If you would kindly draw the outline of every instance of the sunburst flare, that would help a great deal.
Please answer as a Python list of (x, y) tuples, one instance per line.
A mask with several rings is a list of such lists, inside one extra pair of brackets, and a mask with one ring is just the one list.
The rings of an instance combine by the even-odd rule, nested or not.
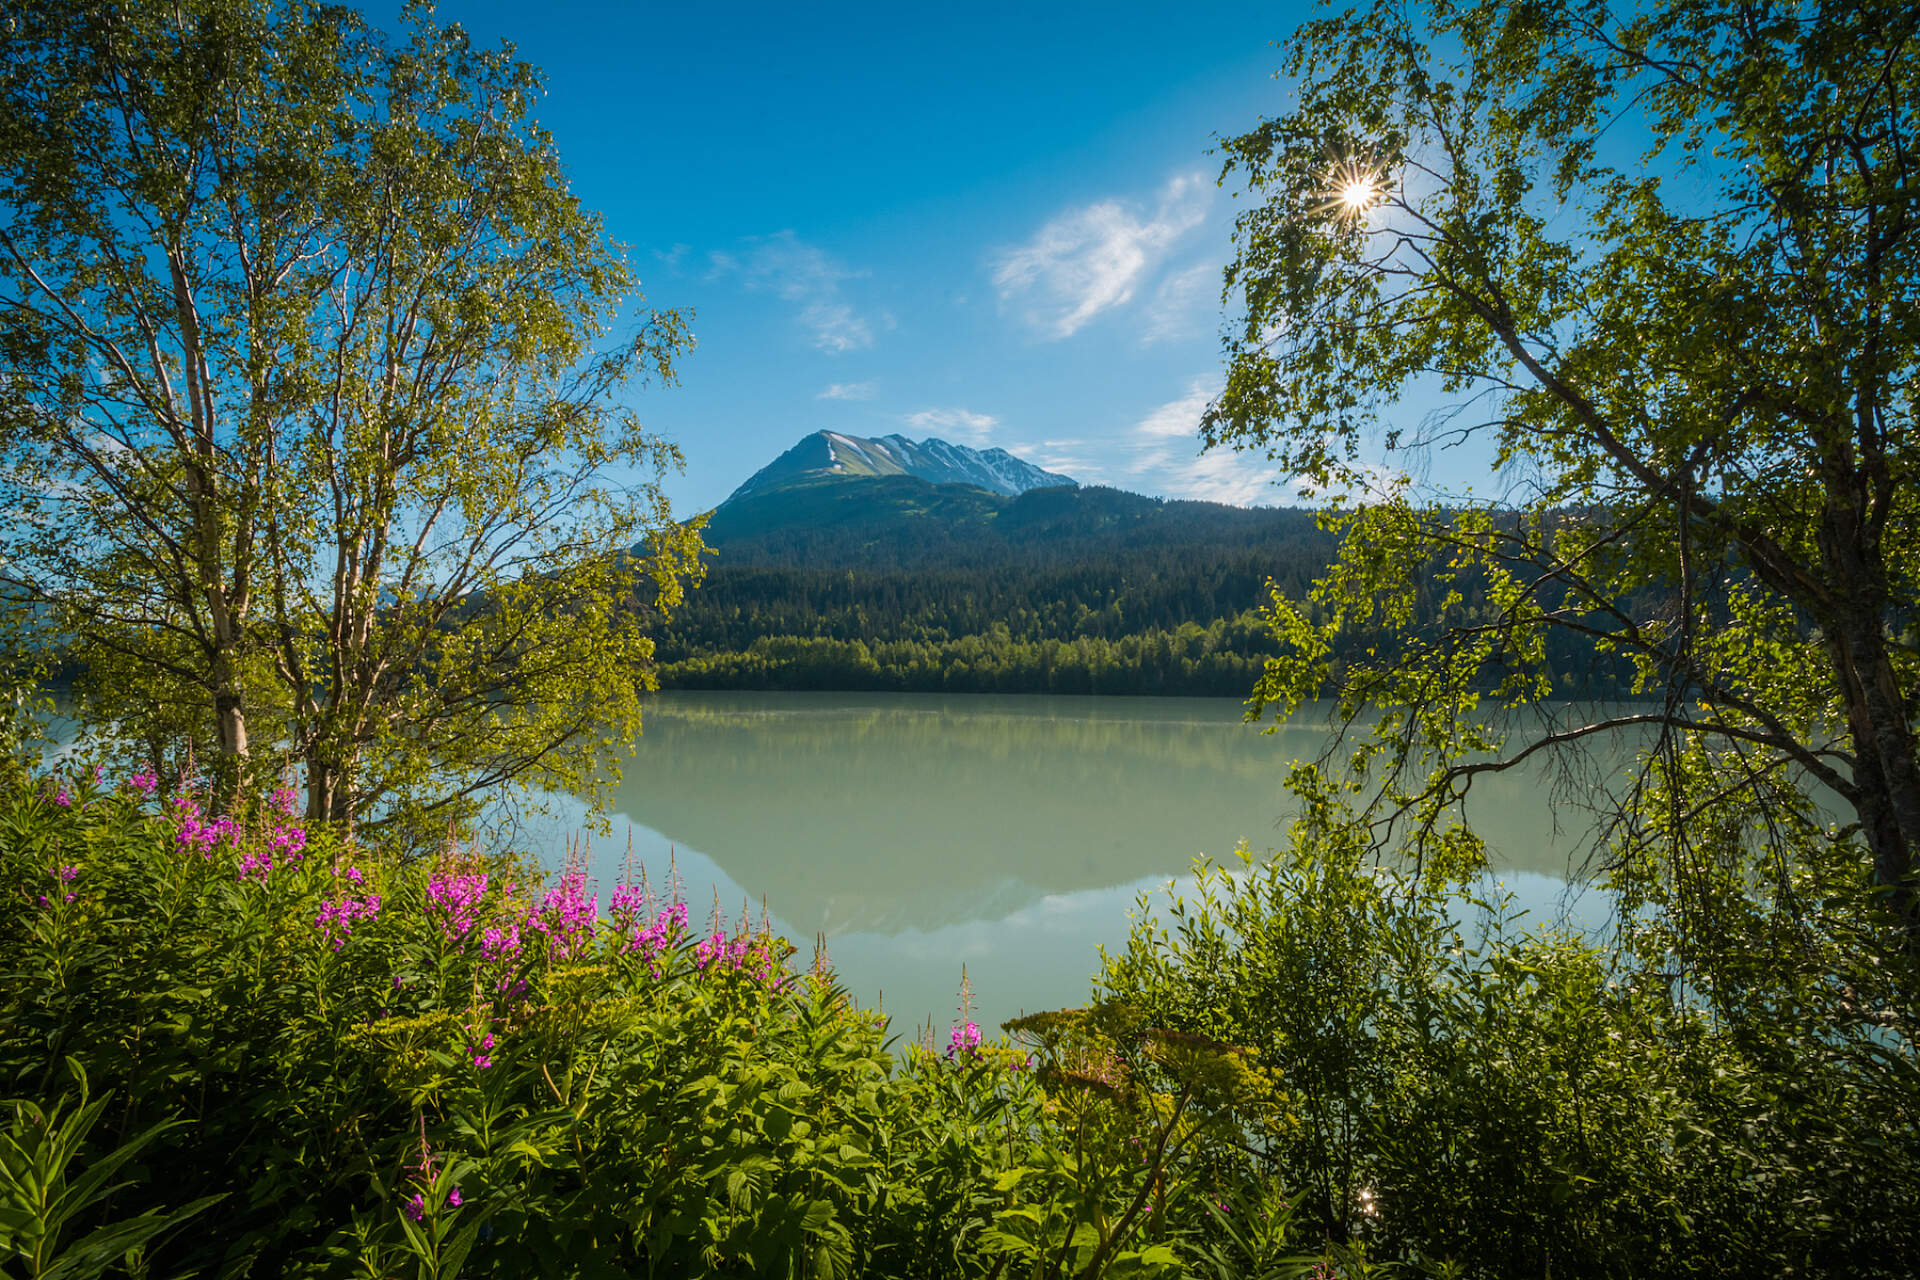
[(1386, 193), (1381, 174), (1376, 170), (1358, 161), (1350, 160), (1337, 165), (1330, 176), (1330, 197), (1323, 206), (1328, 210), (1350, 218), (1362, 217), (1385, 197)]

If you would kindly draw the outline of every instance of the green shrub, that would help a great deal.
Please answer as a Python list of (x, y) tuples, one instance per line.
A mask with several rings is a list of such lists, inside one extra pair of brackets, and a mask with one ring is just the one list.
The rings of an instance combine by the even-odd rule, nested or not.
[(1719, 972), (1741, 974), (1737, 989), (1702, 991), (1689, 981), (1651, 899), (1607, 943), (1521, 929), (1507, 902), (1475, 904), (1424, 881), (1369, 868), (1337, 837), (1262, 866), (1203, 869), (1193, 896), (1141, 914), (1126, 952), (1108, 957), (1091, 1005), (1010, 1023), (1015, 1043), (985, 1041), (964, 1011), (944, 1055), (928, 1044), (894, 1053), (882, 1018), (853, 1007), (828, 971), (795, 971), (789, 945), (745, 919), (693, 928), (684, 905), (622, 882), (604, 905), (576, 870), (548, 878), (516, 860), (457, 853), (412, 863), (293, 820), (284, 793), (240, 816), (215, 819), (184, 798), (161, 804), (133, 783), (39, 779), (0, 790), (0, 1095), (11, 1096), (0, 1248), (32, 1275), (351, 1276), (1267, 1277), (1401, 1273), (1568, 1276), (1910, 1273), (1917, 1252), (1906, 1206), (1920, 1198), (1915, 1059), (1890, 1007), (1902, 979), (1836, 984), (1825, 952), (1793, 965), (1762, 930), (1747, 937), (1730, 887)]
[[(1077, 1177), (1068, 1152), (1088, 1117), (1067, 1114), (1023, 1054), (957, 1027), (951, 1053), (891, 1052), (882, 1018), (852, 1006), (829, 972), (794, 972), (790, 945), (745, 920), (693, 929), (683, 902), (653, 900), (642, 885), (618, 884), (605, 908), (576, 870), (549, 879), (512, 860), (453, 853), (411, 864), (294, 820), (284, 792), (241, 818), (211, 818), (189, 797), (158, 805), (145, 775), (126, 785), (48, 779), (0, 795), (0, 1093), (47, 1100), (66, 1090), (70, 1058), (92, 1081), (97, 1158), (125, 1160), (113, 1201), (81, 1209), (74, 1229), (157, 1222), (218, 1197), (219, 1210), (128, 1261), (156, 1275), (844, 1276), (1135, 1275), (1177, 1269), (1172, 1250), (1198, 1240), (1205, 1217), (1194, 1196), (1160, 1194), (1150, 1214), (1127, 1209), (1166, 1160), (1102, 1181)], [(1035, 1266), (1009, 1271), (1007, 1226), (1038, 1204)], [(1096, 1250), (1060, 1250), (1086, 1222), (1108, 1224)], [(1113, 1131), (1159, 1123), (1138, 1109), (1107, 1121)]]
[(1908, 1205), (1920, 1187), (1920, 1103), (1910, 1046), (1890, 1033), (1865, 1042), (1835, 1021), (1809, 1018), (1803, 1001), (1759, 1038), (1751, 1026), (1763, 981), (1782, 994), (1804, 985), (1804, 976), (1784, 958), (1741, 994), (1749, 1017), (1737, 1023), (1685, 984), (1671, 952), (1643, 945), (1659, 932), (1637, 927), (1616, 943), (1519, 930), (1509, 902), (1474, 903), (1422, 880), (1372, 867), (1334, 838), (1311, 843), (1297, 856), (1233, 870), (1203, 867), (1192, 898), (1143, 903), (1126, 952), (1108, 957), (1099, 992), (1149, 1022), (1246, 1046), (1271, 1084), (1266, 1108), (1241, 1111), (1246, 1161), (1297, 1193), (1292, 1231), (1299, 1250), (1363, 1248), (1368, 1257), (1486, 1276), (1911, 1274), (1918, 1260)]

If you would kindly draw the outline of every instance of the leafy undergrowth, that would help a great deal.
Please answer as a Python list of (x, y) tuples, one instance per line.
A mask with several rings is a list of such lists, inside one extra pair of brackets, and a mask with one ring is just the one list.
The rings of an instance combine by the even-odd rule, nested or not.
[(797, 971), (788, 943), (746, 920), (694, 929), (676, 893), (656, 898), (644, 881), (614, 885), (605, 908), (577, 869), (546, 878), (522, 862), (451, 851), (432, 864), (406, 863), (294, 818), (294, 794), (280, 791), (239, 817), (212, 817), (193, 796), (161, 802), (146, 774), (113, 785), (97, 776), (21, 783), (0, 798), (0, 1093), (16, 1097), (0, 1147), (0, 1251), (10, 1274), (557, 1276), (1145, 1276), (1177, 1273), (1210, 1235), (1221, 1204), (1260, 1190), (1194, 1158), (1232, 1118), (1232, 1086), (1231, 1049), (1126, 1039), (1133, 1053), (1179, 1060), (1173, 1091), (1131, 1090), (1077, 1070), (1095, 1036), (1031, 1036), (1033, 1054), (958, 1026), (947, 1053), (892, 1053), (883, 1018), (853, 1006), (828, 970)]
[(1909, 1208), (1920, 1191), (1920, 1107), (1905, 969), (1836, 986), (1829, 960), (1727, 927), (1727, 954), (1751, 956), (1738, 986), (1689, 987), (1653, 912), (1608, 944), (1518, 929), (1503, 902), (1463, 936), (1460, 899), (1439, 886), (1372, 868), (1329, 834), (1266, 866), (1203, 870), (1189, 901), (1143, 902), (1128, 949), (1107, 959), (1091, 1007), (1021, 1018), (992, 1042), (962, 1012), (945, 1047), (893, 1049), (883, 1018), (854, 1006), (824, 964), (796, 967), (791, 946), (745, 917), (694, 927), (674, 887), (657, 897), (641, 875), (600, 895), (576, 868), (546, 877), (524, 862), (457, 851), (406, 861), (297, 820), (285, 791), (229, 817), (135, 777), (26, 780), (0, 789), (0, 1097), (0, 1270), (26, 1276), (979, 1277), (983, 1280), (1156, 1277), (1907, 1275), (1920, 1255)]

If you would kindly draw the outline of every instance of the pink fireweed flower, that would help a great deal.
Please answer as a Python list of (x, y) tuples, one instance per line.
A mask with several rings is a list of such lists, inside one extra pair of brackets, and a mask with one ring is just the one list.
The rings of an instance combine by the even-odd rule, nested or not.
[(518, 953), (522, 945), (519, 923), (507, 922), (506, 924), (487, 928), (482, 935), (481, 948), (482, 959), (488, 961), (502, 961)]
[(505, 917), (485, 928), (480, 935), (480, 960), (483, 965), (492, 966), (497, 978), (494, 985), (495, 991), (509, 1002), (523, 999), (531, 991), (528, 982), (515, 976), (515, 968), (524, 946), (523, 929), (540, 927), (536, 908), (527, 907), (522, 915)]
[[(62, 888), (61, 901), (71, 903), (77, 900), (77, 893), (67, 888), (79, 875), (79, 866), (68, 864), (55, 869), (50, 869), (48, 875)], [(37, 899), (39, 906), (48, 906), (52, 903), (48, 895), (39, 895)]]
[(144, 797), (152, 794), (157, 787), (158, 780), (156, 774), (149, 768), (144, 768), (129, 777), (126, 785), (132, 790)]
[(976, 1056), (982, 1043), (982, 1036), (978, 1024), (970, 1021), (963, 1025), (957, 1023), (952, 1027), (949, 1045), (946, 1051), (946, 1057), (951, 1060), (957, 1056), (972, 1057)]
[(684, 933), (689, 918), (685, 903), (675, 903), (659, 909), (650, 925), (635, 921), (628, 930), (624, 947), (625, 951), (640, 953), (648, 959), (657, 976), (658, 970), (657, 960), (673, 948), (676, 939)]
[(489, 880), (489, 874), (483, 872), (472, 874), (451, 873), (431, 877), (428, 884), (428, 908), (439, 917), (443, 935), (450, 940), (463, 939), (478, 923)]
[[(423, 1222), (426, 1215), (425, 1192), (416, 1192), (405, 1204), (405, 1213), (416, 1223)], [(459, 1209), (464, 1201), (458, 1186), (450, 1189), (446, 1198), (447, 1208)]]
[(490, 1055), (495, 1043), (494, 1035), (489, 1032), (482, 1039), (479, 1046), (469, 1046), (469, 1056), (474, 1066), (478, 1069), (484, 1070), (490, 1068), (493, 1064)]
[(733, 972), (749, 970), (762, 981), (770, 980), (773, 961), (766, 945), (754, 936), (744, 933), (736, 934), (730, 941), (722, 932), (716, 931), (695, 946), (695, 967), (702, 970), (711, 969), (715, 972)]
[(583, 872), (571, 871), (562, 875), (557, 885), (545, 894), (539, 907), (528, 914), (527, 926), (547, 936), (550, 957), (555, 960), (569, 960), (577, 958), (589, 948), (595, 935), (599, 912), (599, 894), (583, 895), (586, 878)]
[(373, 894), (361, 899), (343, 897), (337, 901), (325, 900), (315, 922), (315, 926), (336, 952), (342, 949), (352, 933), (356, 920), (372, 920), (378, 918), (382, 904), (381, 895)]
[(608, 911), (609, 917), (623, 929), (630, 928), (634, 921), (648, 910), (647, 894), (642, 888), (623, 882), (615, 885), (610, 897)]
[(57, 806), (65, 808), (72, 805), (72, 797), (63, 784), (58, 789), (54, 797), (54, 802)]
[(295, 818), (298, 808), (298, 793), (290, 787), (276, 788), (270, 795), (269, 804), (270, 809), (287, 818)]
[(203, 857), (210, 857), (215, 848), (223, 844), (237, 843), (241, 831), (230, 817), (222, 817), (211, 822), (206, 821), (199, 805), (191, 799), (183, 797), (174, 802), (171, 810), (175, 820), (177, 844), (184, 850), (198, 851)]
[(250, 850), (243, 856), (239, 866), (237, 878), (243, 881), (252, 878), (264, 883), (274, 866), (272, 850)]
[(272, 854), (276, 854), (283, 865), (293, 865), (303, 860), (307, 837), (305, 830), (296, 824), (271, 828), (264, 835)]
[(348, 866), (342, 874), (350, 881), (357, 886), (362, 884), (364, 880), (363, 874), (356, 866)]

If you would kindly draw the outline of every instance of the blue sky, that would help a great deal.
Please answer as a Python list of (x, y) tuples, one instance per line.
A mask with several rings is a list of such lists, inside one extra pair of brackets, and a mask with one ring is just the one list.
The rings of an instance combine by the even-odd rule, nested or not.
[[(1209, 147), (1285, 106), (1276, 47), (1310, 7), (1286, 4), (970, 6), (741, 6), (443, 0), (437, 13), (489, 45), (504, 37), (549, 77), (539, 119), (553, 134), (576, 191), (629, 249), (651, 306), (693, 308), (699, 348), (682, 363), (680, 385), (633, 398), (649, 426), (682, 446), (687, 470), (668, 484), (677, 512), (704, 510), (804, 434), (821, 428), (998, 446), (1078, 479), (1155, 494), (1261, 504), (1292, 501), (1293, 489), (1260, 457), (1222, 452), (1201, 457), (1194, 423), (1221, 376), (1219, 288), (1237, 207)], [(390, 22), (398, 7), (367, 4), (371, 16)]]

